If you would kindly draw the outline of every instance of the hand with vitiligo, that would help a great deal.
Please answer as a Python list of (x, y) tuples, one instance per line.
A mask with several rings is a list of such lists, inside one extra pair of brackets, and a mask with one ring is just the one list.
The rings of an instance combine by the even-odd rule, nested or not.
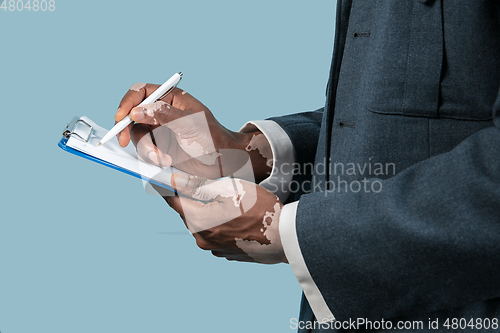
[(136, 123), (123, 130), (118, 137), (121, 146), (126, 146), (131, 140), (136, 147), (138, 154), (145, 160), (157, 165), (165, 167), (171, 165), (189, 174), (176, 173), (172, 177), (171, 182), (180, 195), (174, 196), (169, 193), (164, 196), (168, 204), (177, 211), (196, 240), (198, 246), (203, 249), (211, 250), (214, 255), (232, 260), (256, 262), (270, 264), (286, 262), (278, 230), (280, 213), (283, 205), (275, 195), (264, 188), (255, 184), (268, 176), (273, 167), (273, 157), (270, 145), (265, 136), (258, 131), (249, 133), (234, 132), (227, 129), (218, 122), (208, 108), (185, 91), (177, 88), (161, 100), (149, 105), (136, 106), (156, 89), (159, 85), (143, 84), (134, 84), (121, 101), (115, 120), (120, 121), (128, 114)]
[(152, 104), (137, 107), (143, 100), (160, 86), (153, 84), (137, 83), (132, 86), (122, 99), (115, 117), (115, 122), (119, 121), (129, 114), (135, 124), (131, 124), (118, 135), (119, 144), (124, 147), (132, 140), (140, 157), (151, 163), (164, 167), (171, 165), (187, 173), (213, 179), (231, 175), (242, 168), (250, 158), (252, 175), (246, 175), (242, 178), (259, 182), (267, 177), (272, 167), (272, 154), (270, 146), (265, 136), (258, 131), (250, 133), (243, 133), (231, 131), (221, 125), (206, 106), (185, 91), (177, 88), (162, 99)]
[(196, 240), (198, 246), (203, 249), (211, 251), (213, 255), (231, 260), (272, 264), (287, 262), (279, 235), (279, 219), (283, 205), (279, 199), (272, 193), (260, 186), (240, 179), (228, 178), (214, 180), (178, 173), (174, 173), (172, 177), (172, 183), (181, 196), (164, 196), (169, 205), (178, 212), (185, 224)]

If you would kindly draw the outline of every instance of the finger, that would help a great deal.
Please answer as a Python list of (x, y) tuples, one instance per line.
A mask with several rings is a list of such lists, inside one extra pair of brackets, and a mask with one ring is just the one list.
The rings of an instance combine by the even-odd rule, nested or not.
[[(240, 180), (236, 179), (227, 178), (214, 181), (204, 178), (177, 172), (172, 175), (171, 180), (172, 186), (181, 194), (185, 196), (179, 199), (184, 207), (185, 220), (191, 225), (191, 231), (197, 232), (210, 229), (223, 224), (245, 214), (241, 203), (245, 193)], [(205, 204), (202, 211), (194, 209), (192, 203), (195, 200), (199, 200)]]
[(132, 141), (136, 148), (138, 155), (145, 160), (155, 165), (163, 167), (171, 165), (172, 161), (170, 156), (161, 152), (152, 141), (151, 133), (150, 129), (148, 125), (141, 124), (137, 124), (132, 127), (131, 134)]
[(184, 220), (184, 215), (180, 201), (179, 197), (177, 194), (174, 196), (169, 196), (163, 197), (167, 204), (178, 213), (183, 220)]
[(165, 96), (162, 100), (167, 103), (177, 108), (184, 110), (193, 110), (194, 112), (208, 110), (208, 108), (197, 99), (185, 91), (179, 88), (175, 88), (175, 89)]
[(192, 235), (193, 233), (186, 222), (183, 206), (181, 202), (181, 198), (176, 194), (175, 196), (167, 197), (163, 197), (164, 199), (171, 208), (179, 214), (185, 225), (191, 233)]
[(217, 257), (224, 258), (225, 258), (230, 261), (251, 262), (256, 262), (256, 260), (252, 258), (248, 255), (242, 251), (240, 250), (235, 251), (231, 249), (216, 249), (211, 251), (212, 254)]
[[(132, 108), (140, 104), (143, 100), (157, 89), (160, 85), (152, 84), (141, 83), (137, 83), (132, 85), (122, 99), (115, 115), (115, 121), (119, 122), (129, 114)], [(129, 132), (132, 127), (128, 127), (121, 131), (121, 134), (119, 140), (121, 146), (124, 147), (127, 145), (130, 140)]]
[(152, 182), (149, 182), (149, 183), (153, 189), (154, 190), (162, 197), (168, 202), (169, 199), (167, 198), (176, 196), (176, 194), (174, 190), (171, 187), (167, 188), (162, 186), (160, 186)]
[(137, 83), (132, 85), (128, 91), (124, 96), (121, 101), (115, 116), (115, 120), (119, 121), (129, 114), (132, 109), (133, 108), (138, 105), (147, 97), (155, 91), (160, 85), (155, 84)]
[(220, 246), (218, 243), (212, 242), (207, 240), (197, 233), (194, 233), (193, 235), (196, 241), (198, 247), (204, 250), (214, 250), (220, 248)]
[[(131, 123), (123, 130), (119, 133), (117, 135), (118, 141), (120, 146), (122, 147), (126, 147), (130, 141), (131, 136), (130, 132), (133, 126), (133, 123)], [(115, 124), (117, 123), (116, 121)]]
[[(212, 229), (234, 219), (241, 216), (240, 209), (231, 204), (227, 205), (217, 201), (208, 202), (208, 203), (197, 201), (191, 198), (184, 196), (175, 196), (177, 197), (164, 198), (174, 210), (178, 212), (181, 217), (192, 234), (200, 233), (202, 238), (209, 240), (217, 239), (217, 230)], [(207, 231), (207, 233), (202, 232)]]
[(180, 193), (197, 200), (204, 201), (210, 201), (214, 200), (219, 196), (218, 189), (216, 182), (203, 177), (199, 177), (182, 173), (174, 173), (171, 178), (171, 182), (173, 187)]
[(241, 179), (225, 178), (217, 180), (210, 180), (203, 177), (198, 177), (194, 175), (190, 175), (183, 173), (177, 172), (171, 175), (171, 183), (178, 192), (197, 200), (206, 201), (210, 201), (214, 200), (221, 201), (230, 200), (234, 203), (234, 207), (239, 208), (242, 200), (246, 192), (243, 187)]
[[(178, 196), (173, 196), (169, 197), (163, 197), (172, 209), (173, 208), (181, 217), (185, 225), (192, 234), (196, 240), (197, 246), (204, 250), (212, 250), (220, 248), (220, 246), (218, 243), (210, 241), (206, 239), (201, 235), (199, 233), (193, 232), (192, 228), (187, 222), (185, 216), (183, 207), (181, 201), (182, 199)], [(193, 201), (194, 205), (192, 206), (197, 206), (197, 209), (203, 209), (201, 203)]]
[(165, 199), (170, 206), (172, 208), (180, 215), (186, 226), (190, 232), (194, 235), (201, 231), (205, 230), (213, 226), (212, 220), (214, 216), (206, 213), (211, 210), (211, 204), (206, 204), (186, 197), (176, 196), (174, 197), (166, 197)]
[(175, 120), (183, 117), (190, 114), (190, 113), (181, 109), (172, 106), (164, 101), (157, 101), (157, 102), (133, 108), (130, 114), (131, 119), (138, 123), (142, 123), (152, 125), (164, 125)]
[(220, 256), (218, 257), (230, 255), (244, 254), (244, 253), (241, 249), (237, 248), (223, 248), (217, 248), (212, 250), (212, 254), (215, 256)]

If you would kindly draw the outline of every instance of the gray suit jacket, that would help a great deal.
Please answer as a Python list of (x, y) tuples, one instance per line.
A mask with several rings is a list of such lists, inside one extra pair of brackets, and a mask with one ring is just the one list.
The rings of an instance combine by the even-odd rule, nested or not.
[[(334, 52), (325, 107), (314, 112), (271, 118), (283, 127), (293, 143), (296, 161), (303, 164), (314, 161), (327, 164), (326, 172), (316, 170), (314, 176), (303, 172), (294, 179), (301, 182), (313, 179), (310, 193), (296, 193), (290, 200), (299, 200), (296, 223), (299, 245), (311, 275), (337, 320), (346, 320), (350, 318), (424, 320), (440, 318), (440, 325), (448, 318), (500, 318), (500, 0), (338, 0)], [(301, 320), (315, 319), (304, 298), (301, 309)], [(358, 191), (356, 183), (366, 178), (378, 186)], [(349, 163), (359, 164), (361, 168), (348, 174)], [(482, 330), (468, 328), (472, 333)]]

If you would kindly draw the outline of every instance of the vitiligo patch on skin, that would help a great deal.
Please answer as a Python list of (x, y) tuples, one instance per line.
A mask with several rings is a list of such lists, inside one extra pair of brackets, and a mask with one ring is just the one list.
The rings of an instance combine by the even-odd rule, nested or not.
[(140, 89), (144, 88), (146, 85), (146, 83), (136, 83), (132, 85), (129, 90), (130, 90), (138, 92), (140, 91)]
[(178, 134), (179, 139), (178, 141), (183, 150), (191, 156), (195, 158), (201, 162), (207, 165), (213, 165), (216, 163), (217, 159), (220, 155), (219, 153), (213, 152), (208, 151), (203, 145), (193, 139), (182, 139), (180, 134)]
[[(219, 196), (226, 198), (231, 198), (235, 207), (240, 207), (243, 198), (246, 192), (244, 190), (240, 180), (236, 179), (232, 179), (227, 181), (221, 182), (221, 187), (215, 191), (213, 199)], [(236, 185), (236, 190), (235, 188)]]
[[(162, 112), (162, 109), (169, 106), (168, 104), (162, 101), (161, 101), (154, 102), (156, 103), (146, 105), (142, 107), (145, 114), (146, 115), (150, 117), (154, 117), (156, 113), (161, 112)], [(157, 121), (156, 119), (153, 120)]]
[(247, 147), (244, 149), (248, 152), (252, 151), (253, 150), (258, 150), (258, 151), (262, 157), (266, 159), (266, 164), (269, 168), (273, 166), (273, 156), (271, 148), (267, 139), (264, 134), (257, 134), (259, 135), (254, 135), (251, 140)]
[[(234, 204), (236, 208), (240, 207), (241, 203), (242, 200), (246, 192), (244, 190), (240, 180), (238, 179), (232, 179), (231, 182), (231, 188), (226, 188), (226, 191), (221, 191), (220, 195), (227, 198), (232, 198)], [(234, 188), (236, 185), (236, 189)]]
[(262, 244), (254, 240), (246, 240), (239, 238), (235, 238), (236, 245), (257, 262), (268, 264), (274, 264), (282, 261), (282, 252), (277, 249), (277, 242), (279, 242), (279, 218), (281, 211), (281, 207), (278, 201), (273, 208), (274, 212), (266, 212), (262, 221), (265, 230), (263, 234), (269, 240), (270, 244)]
[(187, 92), (183, 90), (181, 93), (183, 95), (185, 95)]
[(195, 189), (193, 197), (198, 200), (207, 201), (215, 200), (219, 197), (227, 198), (231, 198), (235, 207), (239, 208), (244, 197), (246, 193), (240, 179), (223, 179), (206, 185), (202, 185), (199, 189)]
[[(165, 124), (176, 136), (177, 141), (182, 150), (190, 156), (207, 165), (214, 165), (220, 155), (215, 148), (207, 120), (204, 112), (196, 112), (196, 113), (188, 115), (169, 121)], [(166, 104), (167, 110), (170, 105)]]
[(204, 164), (209, 165), (214, 165), (220, 155), (216, 153), (210, 153), (204, 149), (204, 147), (198, 142), (193, 140), (185, 139), (180, 139), (179, 143), (183, 150), (191, 156)]
[[(179, 197), (183, 208), (185, 222), (190, 231), (194, 233), (213, 228), (219, 226), (240, 216), (244, 211), (245, 206), (253, 206), (256, 195), (251, 188), (246, 188), (244, 182), (238, 179), (230, 178), (225, 178), (218, 180), (210, 180), (193, 176), (188, 176), (188, 180), (183, 179), (174, 179), (174, 186), (185, 183), (179, 191), (192, 198), (183, 197)], [(215, 211), (209, 215), (205, 214), (197, 208), (192, 207), (193, 199), (204, 202), (211, 206)], [(181, 181), (176, 184), (177, 180)]]
[(203, 146), (198, 142), (193, 140), (185, 139), (180, 139), (180, 146), (191, 156), (195, 157), (202, 156), (205, 152)]

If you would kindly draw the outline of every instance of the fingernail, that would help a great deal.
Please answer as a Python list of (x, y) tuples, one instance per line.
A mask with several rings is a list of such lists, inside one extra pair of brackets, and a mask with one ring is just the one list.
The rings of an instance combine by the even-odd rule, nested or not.
[(175, 189), (180, 189), (184, 188), (188, 184), (189, 178), (189, 176), (185, 174), (181, 173), (174, 173), (172, 176), (173, 181), (172, 184), (173, 185)]
[(158, 154), (154, 150), (152, 151), (148, 154), (148, 158), (153, 162), (157, 164), (159, 164), (158, 158)]
[(164, 168), (163, 161), (159, 151), (157, 150), (156, 150), (158, 162), (160, 168)]
[(145, 117), (145, 110), (141, 108), (134, 108), (131, 112), (131, 118), (136, 121), (139, 121), (144, 119)]
[(172, 164), (172, 160), (170, 156), (169, 155), (163, 154), (161, 158), (162, 165), (165, 167), (167, 167), (171, 165)]

